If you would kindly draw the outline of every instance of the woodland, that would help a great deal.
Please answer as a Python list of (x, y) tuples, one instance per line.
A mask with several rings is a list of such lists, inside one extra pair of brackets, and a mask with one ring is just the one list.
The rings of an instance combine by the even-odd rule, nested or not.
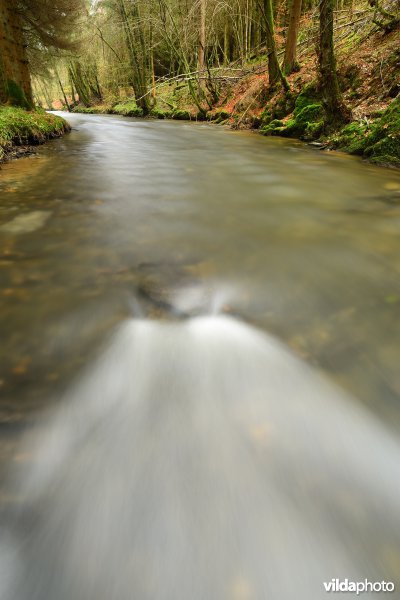
[(256, 128), (264, 135), (296, 137), (324, 148), (339, 148), (389, 166), (400, 165), (399, 77), (400, 67), (399, 5), (395, 0), (139, 0), (0, 0), (0, 143), (4, 156), (11, 147), (42, 140), (67, 130), (65, 123), (40, 111), (52, 109), (92, 113), (112, 113), (138, 117), (208, 120), (238, 128)]

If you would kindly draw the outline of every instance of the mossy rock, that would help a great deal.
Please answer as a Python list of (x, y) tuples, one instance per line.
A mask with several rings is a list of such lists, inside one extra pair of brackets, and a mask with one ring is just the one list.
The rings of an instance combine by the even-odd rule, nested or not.
[(301, 109), (298, 107), (294, 112), (294, 118), (288, 121), (280, 134), (289, 137), (299, 137), (308, 140), (315, 139), (320, 136), (324, 128), (324, 112), (321, 103), (316, 103), (314, 104), (304, 104)]
[(223, 110), (217, 110), (216, 112), (212, 113), (208, 113), (207, 118), (208, 116), (208, 119), (218, 124), (227, 120), (230, 118), (230, 113), (222, 109)]
[(295, 101), (294, 108), (294, 116), (297, 117), (307, 106), (313, 105), (320, 104), (320, 99), (316, 88), (316, 84), (312, 83), (305, 86), (297, 97)]
[(260, 132), (261, 134), (266, 136), (281, 135), (282, 132), (285, 127), (284, 123), (280, 120), (276, 120), (271, 121), (268, 125), (265, 125), (260, 128)]
[(260, 118), (261, 123), (260, 126), (261, 128), (270, 124), (273, 119), (271, 109), (268, 107), (261, 113)]
[(112, 114), (116, 114), (124, 116), (133, 117), (143, 117), (143, 109), (137, 106), (135, 101), (130, 101), (125, 103), (118, 103), (112, 107)]
[(332, 140), (333, 145), (338, 148), (341, 148), (350, 153), (361, 155), (375, 162), (387, 165), (400, 166), (400, 99), (396, 98), (389, 106), (386, 110), (371, 123), (365, 122), (353, 122), (342, 129)]
[(80, 105), (78, 105), (74, 107), (71, 112), (75, 113), (90, 114), (98, 114), (99, 110), (98, 112), (95, 107), (88, 107)]
[(149, 116), (154, 118), (161, 119), (170, 118), (172, 113), (169, 111), (163, 110), (159, 108), (153, 108), (150, 112)]
[(176, 120), (190, 120), (191, 118), (189, 111), (185, 110), (181, 110), (177, 109), (172, 112), (172, 118)]
[(272, 120), (278, 120), (283, 118), (290, 114), (293, 111), (295, 104), (294, 98), (290, 95), (285, 94), (279, 98), (277, 102), (272, 106), (271, 111), (271, 116)]
[(335, 136), (332, 140), (335, 146), (339, 147), (352, 154), (363, 154), (364, 146), (364, 139), (369, 127), (366, 123), (358, 122), (353, 122), (343, 128), (338, 136)]

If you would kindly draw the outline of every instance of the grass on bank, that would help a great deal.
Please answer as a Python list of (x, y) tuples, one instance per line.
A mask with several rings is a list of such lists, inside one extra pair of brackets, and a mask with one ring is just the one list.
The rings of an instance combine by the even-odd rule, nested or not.
[(51, 138), (58, 137), (69, 130), (69, 126), (65, 120), (58, 116), (47, 113), (41, 109), (30, 111), (20, 108), (8, 106), (0, 106), (0, 163), (16, 154), (17, 150), (27, 146), (40, 144)]

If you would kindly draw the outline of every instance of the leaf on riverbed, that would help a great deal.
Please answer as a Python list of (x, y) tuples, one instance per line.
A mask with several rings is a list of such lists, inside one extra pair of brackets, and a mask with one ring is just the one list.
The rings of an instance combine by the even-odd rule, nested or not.
[(28, 368), (28, 367), (32, 361), (31, 357), (23, 357), (16, 366), (12, 369), (12, 373), (15, 375), (22, 375), (26, 373)]

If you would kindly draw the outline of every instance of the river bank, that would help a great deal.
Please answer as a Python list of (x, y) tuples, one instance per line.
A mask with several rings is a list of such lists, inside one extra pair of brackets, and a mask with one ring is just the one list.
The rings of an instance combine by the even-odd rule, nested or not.
[(0, 106), (0, 163), (4, 162), (12, 158), (16, 158), (32, 153), (32, 146), (41, 144), (50, 139), (57, 137), (70, 130), (70, 126), (65, 120), (58, 116), (47, 113), (40, 109), (32, 111), (28, 111), (21, 108), (5, 106)]
[[(147, 116), (160, 119), (203, 120), (227, 124), (236, 129), (255, 129), (265, 136), (280, 136), (300, 139), (325, 149), (338, 149), (348, 153), (358, 155), (376, 164), (400, 168), (400, 101), (399, 52), (398, 45), (399, 27), (389, 32), (382, 31), (368, 20), (367, 26), (363, 23), (355, 36), (353, 24), (342, 26), (339, 20), (338, 29), (343, 32), (342, 46), (338, 49), (338, 75), (344, 103), (352, 114), (348, 123), (332, 123), (327, 119), (317, 86), (317, 67), (313, 51), (312, 24), (302, 32), (303, 37), (310, 35), (310, 45), (299, 52), (299, 70), (287, 77), (291, 93), (286, 93), (280, 89), (270, 90), (268, 82), (266, 55), (254, 56), (244, 65), (233, 64), (213, 70), (212, 77), (204, 85), (204, 110), (200, 111), (193, 99), (190, 89), (190, 81), (185, 77), (157, 82), (153, 91), (153, 107)], [(134, 117), (143, 117), (143, 111), (129, 95), (104, 99), (102, 103), (90, 106), (79, 105), (72, 108), (73, 112), (97, 114), (116, 114)]]

